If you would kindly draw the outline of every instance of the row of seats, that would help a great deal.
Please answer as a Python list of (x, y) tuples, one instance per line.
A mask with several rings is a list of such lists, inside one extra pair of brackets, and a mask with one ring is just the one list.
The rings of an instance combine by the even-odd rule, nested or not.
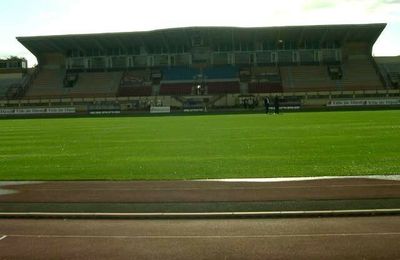
[[(169, 84), (160, 84), (159, 95), (165, 96), (193, 95), (194, 91), (196, 86), (190, 83), (173, 83)], [(239, 82), (216, 82), (207, 84), (206, 91), (201, 93), (216, 94), (240, 93), (240, 86)], [(152, 86), (144, 86), (128, 87), (120, 86), (118, 93), (119, 96), (151, 96), (153, 92)]]
[(209, 80), (218, 79), (229, 79), (238, 78), (238, 70), (236, 67), (232, 66), (220, 66), (222, 67), (218, 67), (208, 68), (204, 69), (202, 74), (203, 74), (205, 78)]
[(151, 86), (143, 86), (127, 87), (123, 87), (123, 86), (119, 88), (118, 92), (118, 96), (151, 96), (153, 91)]
[(68, 91), (63, 87), (64, 85), (63, 81), (65, 77), (66, 72), (65, 70), (51, 69), (42, 69), (38, 74), (32, 85), (31, 85), (26, 94), (26, 97), (30, 98), (43, 97), (57, 97), (65, 95)]
[[(220, 67), (206, 68), (202, 70), (188, 67), (181, 67), (167, 68), (161, 71), (162, 79), (158, 89), (158, 83), (152, 80), (151, 72), (147, 70), (120, 72), (88, 72), (80, 73), (77, 81), (73, 87), (69, 88), (64, 87), (63, 81), (66, 74), (66, 70), (56, 69), (42, 69), (25, 95), (30, 98), (39, 97), (53, 97), (116, 96), (150, 96), (155, 94), (166, 95), (190, 95), (196, 93), (194, 78), (201, 74), (207, 82), (206, 87), (201, 93), (210, 94), (238, 93), (246, 92), (247, 83), (243, 83), (243, 90), (241, 90), (237, 67), (231, 66), (222, 66)], [(249, 68), (248, 91), (250, 93), (293, 92), (373, 89), (382, 88), (380, 80), (371, 62), (366, 59), (346, 61), (341, 67), (343, 74), (342, 78), (332, 80), (326, 66), (311, 65), (307, 66), (293, 66)], [(4, 88), (0, 88), (0, 96), (4, 93)]]
[(380, 71), (381, 71), (384, 78), (388, 87), (397, 88), (399, 87), (400, 79), (400, 62), (395, 62), (393, 63), (384, 63), (378, 64)]
[(349, 60), (342, 65), (343, 71), (343, 77), (341, 81), (342, 86), (340, 87), (344, 90), (370, 90), (383, 89), (383, 85), (380, 79), (377, 71), (374, 67), (371, 61), (366, 58), (365, 59)]
[(117, 91), (120, 80), (122, 76), (122, 72), (94, 72), (90, 73), (80, 73), (79, 78), (77, 82), (73, 88), (68, 88), (68, 96), (76, 97), (83, 96), (92, 95), (98, 97), (115, 96)]
[(283, 88), (283, 92), (294, 92), (317, 91), (337, 91), (370, 90), (383, 89), (383, 86), (379, 78), (379, 76), (371, 61), (367, 59), (359, 59), (357, 60), (349, 60), (341, 65), (341, 77), (336, 79), (332, 79), (326, 66), (288, 66), (280, 68)]
[(3, 98), (5, 98), (7, 95), (9, 88), (16, 84), (20, 84), (21, 83), (21, 79), (16, 78), (13, 78), (9, 79), (0, 79), (0, 99)]
[(194, 79), (200, 72), (194, 68), (186, 67), (172, 67), (170, 68), (165, 68), (162, 72), (164, 81), (189, 81)]
[[(158, 93), (160, 95), (190, 95), (197, 91), (195, 91), (195, 87), (194, 80), (198, 77), (203, 79), (207, 79), (207, 84), (208, 94), (236, 93), (240, 93), (240, 85), (238, 81), (232, 83), (231, 81), (223, 82), (209, 82), (214, 80), (229, 79), (229, 80), (236, 79), (238, 75), (238, 70), (232, 66), (220, 66), (222, 67), (208, 68), (201, 71), (199, 69), (187, 67), (181, 67), (165, 68), (162, 72), (162, 81)], [(138, 72), (125, 72), (121, 81), (118, 93), (121, 96), (149, 96), (154, 92), (150, 86), (144, 86), (143, 83), (142, 78), (138, 76)]]
[(150, 74), (148, 71), (144, 70), (138, 70), (134, 71), (128, 71), (124, 72), (122, 77), (120, 85), (123, 86), (129, 87), (132, 86), (143, 86), (144, 83), (150, 81)]
[[(240, 84), (237, 80), (233, 82), (213, 82), (207, 83), (201, 91), (201, 93), (212, 95), (217, 94), (240, 93)], [(173, 84), (161, 84), (160, 89), (159, 95), (190, 95), (196, 92), (196, 86), (192, 84), (188, 83), (175, 83)]]
[(187, 83), (176, 83), (172, 84), (161, 84), (159, 94), (162, 95), (191, 95), (192, 93), (193, 84)]
[(209, 83), (207, 84), (208, 94), (223, 94), (236, 93), (240, 93), (240, 85), (239, 81), (236, 81), (232, 82), (215, 82)]
[(251, 93), (278, 93), (283, 92), (283, 89), (282, 84), (278, 83), (264, 82), (250, 82), (248, 86), (248, 92)]
[(122, 72), (90, 72), (80, 73), (77, 81), (72, 88), (64, 88), (64, 79), (66, 74), (66, 70), (48, 69), (42, 69), (25, 95), (29, 98), (58, 97), (97, 97), (116, 96), (122, 75)]
[(338, 90), (338, 87), (336, 81), (331, 80), (326, 66), (321, 66), (312, 65), (308, 66), (289, 66), (281, 67), (280, 71), (281, 71), (282, 84), (284, 92), (292, 92), (315, 91), (333, 91)]

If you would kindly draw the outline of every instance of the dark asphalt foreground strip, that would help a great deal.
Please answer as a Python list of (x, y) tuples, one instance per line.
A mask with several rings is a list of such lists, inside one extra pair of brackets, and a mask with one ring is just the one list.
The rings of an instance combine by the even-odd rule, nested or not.
[(230, 218), (297, 218), (320, 217), (344, 217), (381, 216), (400, 215), (400, 208), (398, 209), (377, 209), (355, 210), (341, 210), (319, 211), (290, 211), (268, 212), (218, 212), (186, 213), (59, 213), (53, 212), (49, 213), (39, 212), (21, 212), (17, 213), (13, 212), (5, 213), (0, 213), (0, 218), (11, 218), (56, 219), (217, 219), (221, 218), (225, 219)]

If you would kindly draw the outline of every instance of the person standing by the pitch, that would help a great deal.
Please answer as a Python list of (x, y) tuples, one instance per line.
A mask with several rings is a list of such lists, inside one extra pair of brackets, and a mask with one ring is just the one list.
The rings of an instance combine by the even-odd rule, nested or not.
[(268, 97), (269, 96), (265, 96), (264, 101), (264, 105), (266, 114), (270, 113), (269, 112), (270, 101)]
[(275, 108), (275, 114), (279, 114), (280, 105), (279, 102), (279, 97), (277, 96), (275, 96), (274, 104)]

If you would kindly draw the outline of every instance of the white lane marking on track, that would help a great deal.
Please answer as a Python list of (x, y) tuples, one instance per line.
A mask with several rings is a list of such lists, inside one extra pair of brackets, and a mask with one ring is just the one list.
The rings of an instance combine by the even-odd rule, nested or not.
[(235, 235), (231, 236), (227, 235), (193, 235), (181, 236), (177, 235), (165, 236), (156, 236), (158, 235), (150, 236), (145, 235), (129, 236), (123, 236), (115, 235), (109, 236), (101, 235), (103, 236), (89, 235), (48, 235), (20, 234), (11, 234), (6, 236), (9, 237), (36, 238), (72, 238), (107, 239), (224, 239), (257, 238), (276, 238), (299, 237), (345, 237), (352, 236), (356, 237), (367, 236), (400, 236), (400, 232), (383, 232), (381, 233), (338, 233), (316, 234), (288, 234), (254, 235)]
[(181, 191), (204, 190), (253, 190), (276, 189), (291, 189), (314, 188), (333, 188), (356, 187), (381, 187), (400, 186), (400, 184), (368, 184), (350, 185), (352, 184), (347, 185), (315, 185), (293, 186), (271, 187), (232, 187), (210, 188), (150, 188), (124, 188), (120, 189), (116, 188), (72, 188), (71, 189), (65, 188), (51, 188), (45, 189), (47, 188), (31, 189), (19, 189), (22, 191)]
[(0, 241), (6, 238), (7, 236), (8, 235), (3, 235), (5, 236), (0, 237)]

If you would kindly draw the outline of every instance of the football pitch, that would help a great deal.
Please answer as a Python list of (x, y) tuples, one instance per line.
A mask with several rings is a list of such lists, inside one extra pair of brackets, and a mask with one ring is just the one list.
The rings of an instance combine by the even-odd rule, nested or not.
[(0, 120), (0, 180), (168, 180), (185, 179), (311, 176), (400, 174), (400, 111), (387, 111), (295, 113), (280, 115), (249, 114), (233, 115), (171, 116), (87, 118), (34, 119)]

